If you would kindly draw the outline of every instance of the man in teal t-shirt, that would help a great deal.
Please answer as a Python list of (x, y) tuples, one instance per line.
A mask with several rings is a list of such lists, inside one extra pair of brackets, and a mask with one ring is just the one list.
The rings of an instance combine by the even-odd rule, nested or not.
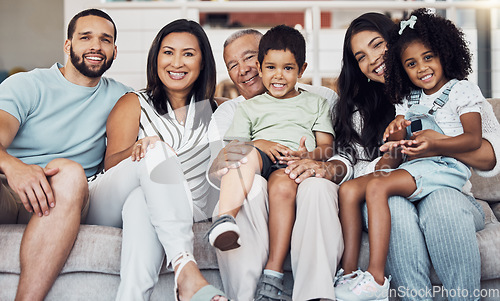
[(21, 271), (16, 300), (43, 300), (49, 291), (63, 266), (75, 241), (81, 219), (88, 209), (88, 187), (87, 180), (97, 173), (105, 151), (105, 128), (107, 117), (117, 100), (131, 89), (113, 80), (101, 76), (108, 69), (116, 56), (116, 27), (110, 16), (100, 10), (90, 9), (75, 15), (68, 25), (68, 35), (63, 48), (69, 58), (65, 65), (55, 64), (49, 69), (36, 69), (30, 72), (17, 74), (5, 80), (0, 86), (0, 223), (28, 223), (21, 245), (20, 257)]

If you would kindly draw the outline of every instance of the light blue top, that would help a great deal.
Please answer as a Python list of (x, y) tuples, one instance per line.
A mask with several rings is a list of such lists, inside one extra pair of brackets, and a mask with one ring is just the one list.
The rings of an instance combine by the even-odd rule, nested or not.
[(49, 69), (35, 69), (29, 72), (15, 74), (0, 84), (0, 109), (14, 116), (20, 123), (19, 131), (6, 152), (28, 164), (34, 164), (44, 167), (52, 160), (58, 158), (66, 158), (81, 164), (85, 170), (86, 175), (90, 176), (96, 173), (105, 153), (105, 140), (106, 120), (111, 110), (119, 98), (125, 93), (132, 89), (114, 80), (103, 77), (95, 87), (86, 87), (77, 85), (70, 82), (63, 76), (59, 69), (61, 65), (56, 63)]

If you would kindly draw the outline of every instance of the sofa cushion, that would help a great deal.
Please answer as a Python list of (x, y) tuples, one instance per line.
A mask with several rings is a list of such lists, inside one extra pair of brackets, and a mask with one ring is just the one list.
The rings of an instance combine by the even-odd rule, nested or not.
[[(500, 201), (500, 174), (493, 176), (494, 172), (487, 172), (487, 177), (481, 177), (473, 170), (470, 180), (472, 184), (472, 192), (476, 198), (484, 200), (488, 202), (496, 202)], [(500, 98), (494, 98), (492, 99), (487, 99), (492, 106), (492, 110), (500, 121)], [(498, 148), (500, 145), (498, 141), (489, 141), (494, 143), (494, 147)], [(488, 139), (492, 139), (496, 136), (490, 134)], [(486, 176), (485, 173), (481, 175)], [(498, 156), (498, 150), (496, 155)], [(500, 161), (500, 158), (496, 159)]]
[(486, 225), (484, 229), (476, 233), (476, 236), (478, 241), (481, 259), (481, 280), (488, 280), (500, 278), (500, 260), (498, 260), (498, 254), (500, 243), (500, 223), (497, 221)]
[(491, 206), (493, 212), (497, 219), (500, 219), (500, 201), (499, 203), (493, 204)]
[[(81, 272), (96, 272), (114, 274), (119, 274), (121, 245), (121, 229), (110, 227), (87, 225), (81, 225), (75, 244), (66, 263), (63, 268), (62, 273)], [(20, 273), (19, 256), (20, 244), (26, 225), (15, 224), (17, 225), (0, 225), (0, 244), (2, 247), (2, 259), (0, 259), (0, 274), (4, 272), (18, 274)]]
[[(88, 272), (119, 275), (122, 234), (122, 230), (118, 228), (92, 225), (81, 225), (75, 244), (70, 254), (68, 259), (61, 272), (63, 274), (78, 272)], [(20, 274), (19, 256), (20, 244), (26, 225), (0, 225), (0, 245), (2, 249), (2, 258), (0, 258), (0, 273), (9, 273)], [(207, 240), (203, 238), (211, 223), (195, 223), (193, 227), (195, 236), (194, 251), (194, 255), (198, 263), (200, 269), (218, 269), (217, 261), (214, 248), (210, 246)], [(160, 273), (169, 273), (164, 264)]]
[(0, 258), (0, 273), (6, 273), (19, 274), (20, 269), (19, 262), (19, 258), (20, 244), (23, 233), (26, 226), (24, 225), (0, 225), (0, 246), (2, 255)]
[(489, 204), (489, 203), (486, 202), (481, 200), (477, 200), (478, 202), (481, 206), (485, 215), (485, 221), (484, 219), (485, 225), (486, 225), (490, 223), (494, 223), (498, 222), (498, 220)]
[(475, 198), (483, 200), (487, 202), (496, 202), (500, 201), (500, 174), (492, 177), (480, 177), (476, 172), (472, 171), (472, 175), (470, 179), (472, 186), (471, 190)]

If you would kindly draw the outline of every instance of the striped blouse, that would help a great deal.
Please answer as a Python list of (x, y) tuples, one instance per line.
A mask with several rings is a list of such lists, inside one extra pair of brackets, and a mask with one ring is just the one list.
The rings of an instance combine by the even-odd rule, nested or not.
[(177, 154), (181, 163), (182, 168), (192, 194), (195, 214), (195, 220), (198, 220), (196, 210), (205, 207), (209, 193), (210, 186), (205, 175), (210, 159), (210, 153), (209, 142), (207, 132), (212, 113), (209, 100), (196, 102), (192, 98), (188, 107), (185, 125), (181, 125), (176, 119), (170, 103), (168, 103), (168, 112), (164, 115), (160, 115), (148, 101), (149, 97), (146, 92), (133, 92), (139, 97), (141, 108), (139, 139), (148, 136), (157, 136), (173, 148)]

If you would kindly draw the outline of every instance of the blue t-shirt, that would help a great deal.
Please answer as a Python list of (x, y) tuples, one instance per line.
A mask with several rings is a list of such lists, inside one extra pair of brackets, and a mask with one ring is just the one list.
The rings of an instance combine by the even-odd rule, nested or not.
[(86, 87), (77, 85), (70, 82), (63, 76), (59, 69), (61, 65), (56, 63), (49, 69), (35, 69), (29, 72), (15, 74), (0, 84), (0, 109), (12, 115), (21, 123), (17, 134), (7, 150), (9, 154), (18, 158), (27, 164), (34, 164), (44, 167), (52, 160), (58, 158), (66, 158), (81, 164), (85, 170), (86, 175), (90, 176), (96, 173), (105, 153), (105, 134), (107, 117), (118, 99), (124, 94), (132, 89), (112, 79), (103, 77), (95, 87)]

